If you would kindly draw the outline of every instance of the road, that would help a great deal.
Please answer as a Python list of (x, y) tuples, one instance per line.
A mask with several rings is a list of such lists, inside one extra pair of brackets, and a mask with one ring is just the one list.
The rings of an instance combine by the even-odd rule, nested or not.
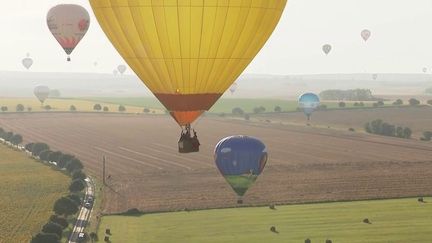
[[(78, 237), (79, 233), (84, 232), (86, 226), (90, 219), (94, 203), (93, 201), (92, 208), (88, 209), (82, 205), (72, 232), (69, 238), (68, 243), (73, 243), (78, 242)], [(91, 179), (86, 177), (85, 181), (87, 185), (86, 187), (85, 202), (86, 202), (89, 197), (93, 197), (95, 201), (94, 193), (95, 191), (94, 189), (94, 185)]]

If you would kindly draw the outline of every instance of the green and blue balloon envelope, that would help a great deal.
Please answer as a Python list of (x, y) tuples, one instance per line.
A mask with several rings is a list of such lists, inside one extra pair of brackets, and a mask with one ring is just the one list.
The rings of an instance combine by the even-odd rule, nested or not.
[(236, 136), (231, 136), (223, 139), (215, 146), (215, 162), (220, 172), (239, 197), (242, 197), (254, 183), (262, 172), (267, 162), (268, 156), (266, 146), (259, 140), (252, 137), (238, 135)]
[(299, 97), (299, 106), (304, 112), (308, 118), (309, 119), (312, 113), (317, 109), (320, 104), (320, 102), (319, 98), (316, 94), (310, 93), (305, 93)]

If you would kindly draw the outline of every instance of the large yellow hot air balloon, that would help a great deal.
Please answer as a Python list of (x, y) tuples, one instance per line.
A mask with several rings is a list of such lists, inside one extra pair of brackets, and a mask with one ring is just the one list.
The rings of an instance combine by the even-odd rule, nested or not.
[(117, 50), (144, 83), (170, 112), (179, 125), (188, 127), (198, 117), (205, 111), (209, 109), (231, 85), (248, 65), (263, 46), (275, 28), (286, 4), (287, 0), (89, 0), (100, 25)]

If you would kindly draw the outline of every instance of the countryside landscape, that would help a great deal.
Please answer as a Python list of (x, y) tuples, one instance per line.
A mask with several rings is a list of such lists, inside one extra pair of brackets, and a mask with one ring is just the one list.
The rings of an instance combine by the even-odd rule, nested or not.
[[(381, 2), (366, 0), (361, 4), (352, 0), (323, 2), (316, 0), (295, 1), (277, 0), (124, 1), (74, 0), (68, 2), (49, 0), (43, 3), (20, 1), (6, 4), (3, 20), (14, 19), (15, 30), (0, 21), (0, 25), (11, 32), (11, 40), (1, 40), (4, 55), (0, 60), (0, 203), (0, 243), (50, 243), (101, 242), (124, 243), (259, 243), (263, 242), (340, 243), (430, 242), (432, 223), (432, 72), (427, 45), (432, 39), (426, 28), (432, 6), (425, 0), (414, 3), (385, 0)], [(400, 49), (401, 43), (411, 43), (409, 51)], [(401, 35), (398, 27), (404, 27), (408, 33)], [(367, 20), (358, 14), (369, 12)]]

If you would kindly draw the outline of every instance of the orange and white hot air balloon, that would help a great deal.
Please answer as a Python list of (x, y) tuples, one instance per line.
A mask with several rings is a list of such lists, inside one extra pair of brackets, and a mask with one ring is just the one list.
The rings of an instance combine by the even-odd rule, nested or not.
[(73, 4), (60, 4), (50, 9), (47, 15), (47, 24), (49, 29), (55, 38), (64, 50), (68, 56), (67, 60), (70, 61), (70, 55), (75, 48), (87, 32), (90, 22), (90, 17), (86, 9), (81, 6)]

